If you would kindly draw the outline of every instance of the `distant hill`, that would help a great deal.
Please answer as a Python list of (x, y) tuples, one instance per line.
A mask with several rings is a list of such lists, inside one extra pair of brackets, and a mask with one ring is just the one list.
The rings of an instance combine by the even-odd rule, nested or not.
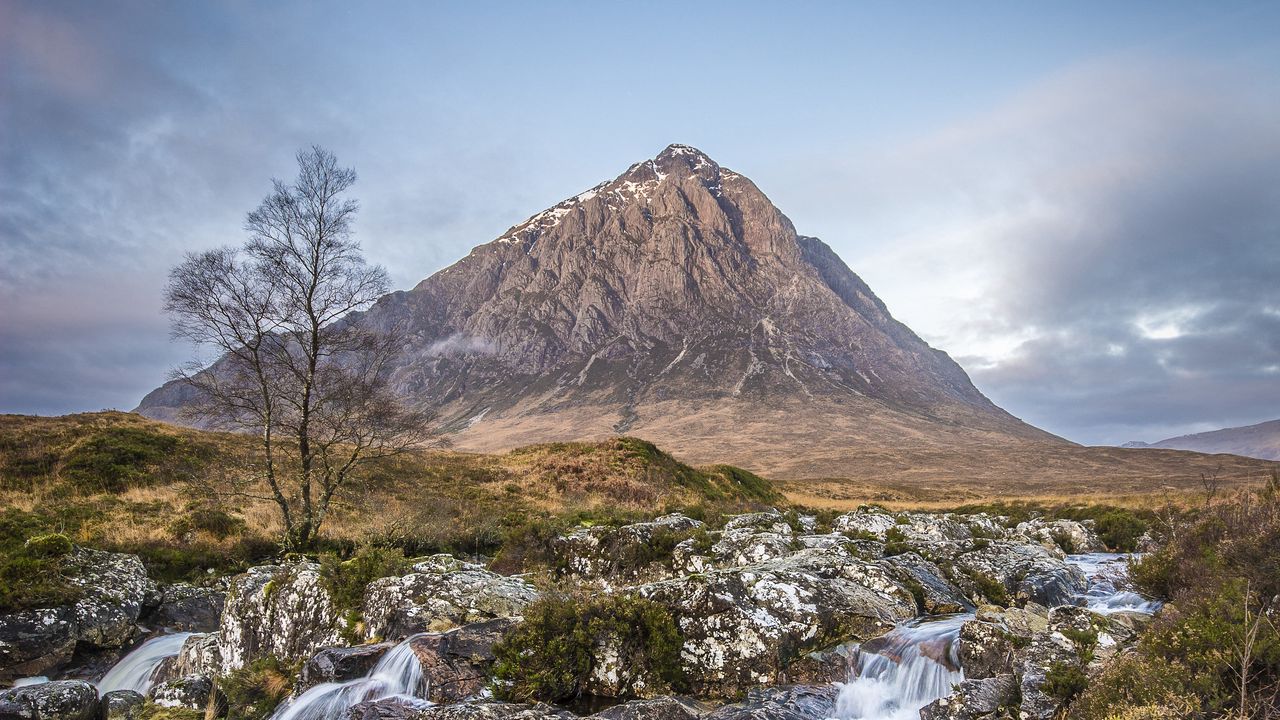
[(1280, 419), (1247, 426), (1229, 428), (1174, 437), (1152, 443), (1134, 442), (1126, 443), (1123, 447), (1132, 448), (1180, 449), (1212, 454), (1225, 453), (1268, 460), (1280, 460)]

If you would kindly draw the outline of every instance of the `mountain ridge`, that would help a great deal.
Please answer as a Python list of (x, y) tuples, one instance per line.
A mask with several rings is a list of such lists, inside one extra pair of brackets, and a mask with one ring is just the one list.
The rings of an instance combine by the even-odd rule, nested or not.
[(1136, 441), (1126, 443), (1121, 447), (1134, 448), (1174, 449), (1216, 454), (1225, 453), (1266, 460), (1280, 460), (1280, 419), (1243, 426), (1239, 426), (1177, 436), (1151, 443)]

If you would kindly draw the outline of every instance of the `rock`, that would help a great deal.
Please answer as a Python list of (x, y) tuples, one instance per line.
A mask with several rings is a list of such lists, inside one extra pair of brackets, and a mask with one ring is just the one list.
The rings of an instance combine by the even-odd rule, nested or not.
[(338, 616), (329, 593), (320, 577), (319, 565), (308, 561), (279, 566), (273, 565), (255, 567), (232, 579), (218, 635), (219, 674), (237, 669), (260, 657), (271, 656), (284, 660), (309, 658), (321, 649), (339, 644), (344, 623)]
[(962, 570), (979, 573), (1000, 582), (1015, 599), (1021, 602), (1032, 602), (1049, 607), (1069, 604), (1087, 589), (1086, 579), (1078, 569), (1063, 562), (1061, 554), (1038, 545), (1006, 540), (993, 540), (980, 547), (956, 556), (954, 562)]
[(596, 720), (695, 720), (707, 712), (694, 701), (682, 698), (667, 697), (634, 700), (617, 705), (590, 716)]
[(798, 686), (786, 688), (776, 688), (758, 689), (748, 692), (744, 702), (722, 707), (705, 716), (706, 720), (824, 720), (838, 715), (836, 704), (838, 689), (835, 685), (819, 686)]
[(401, 577), (382, 578), (371, 583), (366, 591), (364, 602), (365, 635), (367, 639), (400, 639), (419, 632), (437, 631), (468, 623), (506, 617), (519, 617), (527, 606), (538, 597), (538, 592), (524, 580), (491, 572), (481, 566), (459, 561), (447, 555), (438, 555), (414, 566), (414, 573)]
[(577, 529), (553, 542), (553, 548), (567, 574), (586, 579), (620, 582), (633, 582), (642, 578), (649, 580), (663, 579), (672, 575), (672, 554), (663, 550), (672, 549), (689, 534), (703, 527), (703, 523), (679, 514), (670, 514), (648, 522), (612, 527), (601, 526)]
[(471, 624), (446, 632), (425, 634), (409, 639), (410, 647), (419, 660), (428, 689), (427, 699), (441, 703), (458, 702), (477, 695), (486, 687), (494, 661), (493, 646), (518, 623), (508, 617)]
[(973, 539), (973, 532), (969, 525), (962, 517), (949, 513), (942, 514), (932, 513), (918, 513), (912, 512), (899, 515), (906, 522), (897, 524), (897, 530), (905, 537), (907, 542), (916, 545), (930, 545), (947, 542), (959, 543)]
[(394, 644), (389, 642), (352, 647), (336, 647), (323, 649), (305, 663), (301, 669), (295, 691), (295, 696), (317, 684), (328, 682), (341, 682), (366, 676), (368, 673)]
[(723, 531), (728, 533), (745, 531), (751, 533), (768, 533), (776, 535), (793, 535), (794, 531), (784, 515), (776, 510), (771, 511), (745, 514), (732, 517), (723, 525)]
[(822, 650), (811, 652), (799, 658), (786, 667), (782, 679), (787, 684), (815, 685), (837, 682), (847, 682), (856, 667), (860, 651), (860, 643), (850, 641)]
[(153, 674), (153, 677), (158, 683), (188, 675), (195, 674), (217, 675), (222, 673), (223, 667), (219, 632), (206, 634), (194, 634), (186, 638), (178, 654), (163, 661)]
[(129, 643), (137, 632), (137, 624), (144, 610), (153, 608), (160, 603), (161, 597), (156, 583), (149, 579), (140, 558), (135, 555), (107, 552), (77, 546), (67, 560), (69, 568), (69, 583), (79, 588), (83, 594), (74, 609), (78, 641), (101, 648), (119, 648)]
[(861, 509), (856, 512), (843, 515), (836, 518), (833, 522), (833, 529), (838, 532), (854, 535), (869, 535), (883, 541), (888, 530), (897, 526), (897, 521), (894, 516), (884, 511), (876, 509)]
[(979, 679), (967, 679), (959, 683), (954, 693), (950, 696), (936, 700), (920, 710), (920, 720), (975, 720), (992, 716), (1002, 708), (1007, 708), (1016, 702), (1018, 695), (1018, 681), (1012, 674), (1003, 674), (997, 676)]
[(10, 682), (16, 678), (44, 675), (70, 661), (76, 648), (77, 628), (74, 610), (70, 608), (47, 609), (29, 610), (0, 616), (0, 681)]
[(16, 720), (96, 720), (98, 713), (98, 696), (96, 688), (87, 682), (75, 680), (42, 683), (15, 688), (0, 692), (0, 718)]
[(788, 527), (788, 533), (779, 533), (771, 531), (739, 530), (725, 530), (711, 548), (711, 556), (715, 565), (719, 567), (738, 567), (767, 561), (788, 556), (806, 547), (790, 533)]
[(349, 720), (576, 720), (572, 713), (543, 704), (525, 704), (494, 702), (487, 702), (432, 706), (423, 708), (407, 704), (400, 700), (391, 698), (357, 704), (348, 713)]
[(947, 580), (944, 572), (936, 565), (913, 552), (909, 552), (884, 559), (881, 564), (901, 574), (902, 578), (911, 580), (919, 590), (918, 600), (922, 610), (930, 614), (943, 614), (973, 611), (973, 605), (962, 593)]
[(787, 557), (742, 568), (725, 569), (637, 587), (635, 593), (664, 605), (672, 612), (686, 640), (681, 654), (686, 676), (698, 695), (728, 695), (759, 684), (776, 682), (789, 663), (810, 651), (850, 639), (863, 639), (881, 634), (897, 622), (917, 614), (912, 594), (883, 568), (839, 552), (806, 549)]
[(191, 632), (208, 633), (218, 629), (225, 604), (226, 592), (213, 588), (200, 588), (184, 583), (165, 586), (161, 591), (162, 599), (158, 607), (145, 618), (150, 625), (163, 628), (170, 632)]
[(958, 652), (960, 663), (966, 678), (990, 678), (1010, 672), (1013, 667), (1015, 647), (1014, 635), (1006, 628), (999, 624), (974, 620), (962, 624), (958, 639)]
[(144, 696), (134, 690), (117, 690), (106, 693), (102, 696), (99, 703), (100, 715), (101, 720), (132, 720), (138, 715), (145, 700)]
[(203, 711), (213, 702), (220, 702), (225, 707), (225, 700), (221, 698), (213, 680), (209, 675), (191, 674), (155, 685), (148, 691), (148, 699), (157, 705), (164, 707), (177, 707)]
[(1040, 544), (1050, 550), (1060, 550), (1065, 553), (1079, 553), (1102, 552), (1107, 549), (1094, 530), (1094, 524), (1091, 520), (1083, 523), (1067, 519), (1047, 520), (1043, 518), (1034, 518), (1025, 522), (1019, 523), (1015, 529), (1015, 533)]
[[(1102, 641), (1096, 627), (1108, 625), (1105, 618), (1081, 607), (1065, 606), (1053, 609), (1050, 613), (1047, 628), (1033, 637), (1030, 644), (1022, 654), (1020, 673), (1020, 690), (1021, 696), (1020, 715), (1023, 720), (1049, 720), (1060, 710), (1061, 700), (1043, 691), (1048, 673), (1057, 665), (1076, 667), (1083, 672), (1086, 668), (1085, 652), (1094, 650)], [(1096, 657), (1094, 663), (1100, 662)]]

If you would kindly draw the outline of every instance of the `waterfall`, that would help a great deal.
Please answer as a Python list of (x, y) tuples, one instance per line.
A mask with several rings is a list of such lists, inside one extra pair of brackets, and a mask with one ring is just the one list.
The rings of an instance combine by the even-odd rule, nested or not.
[(179, 653), (185, 640), (192, 633), (175, 633), (154, 638), (144, 643), (125, 656), (108, 671), (96, 684), (101, 694), (115, 690), (134, 690), (144, 695), (153, 684), (152, 675), (162, 661)]
[(963, 623), (973, 617), (972, 613), (945, 616), (923, 617), (905, 622), (883, 637), (864, 644), (852, 679), (841, 686), (834, 713), (839, 720), (917, 720), (919, 709), (936, 699), (951, 694), (953, 685), (964, 678), (959, 666), (955, 640)]
[(432, 704), (423, 699), (427, 692), (427, 685), (423, 676), (420, 663), (411, 646), (412, 636), (388, 651), (365, 677), (344, 682), (329, 682), (314, 686), (281, 706), (272, 716), (272, 720), (334, 720), (346, 717), (346, 711), (357, 703), (388, 698), (397, 698), (410, 705), (424, 707)]
[(1135, 555), (1112, 553), (1088, 553), (1067, 556), (1066, 562), (1079, 568), (1088, 580), (1088, 591), (1077, 601), (1095, 613), (1108, 614), (1125, 611), (1133, 611), (1150, 614), (1161, 608), (1161, 603), (1136, 593), (1128, 574), (1128, 560)]

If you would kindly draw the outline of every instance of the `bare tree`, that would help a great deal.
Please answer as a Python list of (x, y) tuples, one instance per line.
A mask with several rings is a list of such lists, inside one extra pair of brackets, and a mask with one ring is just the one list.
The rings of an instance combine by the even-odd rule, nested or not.
[(170, 274), (165, 303), (176, 336), (213, 349), (221, 356), (211, 367), (194, 360), (175, 374), (193, 389), (194, 400), (187, 408), (192, 418), (210, 426), (255, 432), (263, 453), (253, 483), (226, 482), (223, 491), (276, 503), (285, 529), (284, 545), (302, 549), (312, 544), (336, 496), (359, 478), (362, 464), (435, 440), (426, 413), (405, 407), (388, 386), (388, 364), (401, 350), (404, 334), (396, 328), (376, 330), (353, 320), (353, 314), (372, 305), (389, 287), (384, 269), (366, 264), (350, 227), (359, 206), (343, 196), (357, 179), (354, 170), (339, 167), (334, 156), (318, 146), (298, 153), (299, 175), (291, 185), (275, 180), (273, 191), (247, 218), (248, 241), (241, 248), (223, 248), (187, 256)]

